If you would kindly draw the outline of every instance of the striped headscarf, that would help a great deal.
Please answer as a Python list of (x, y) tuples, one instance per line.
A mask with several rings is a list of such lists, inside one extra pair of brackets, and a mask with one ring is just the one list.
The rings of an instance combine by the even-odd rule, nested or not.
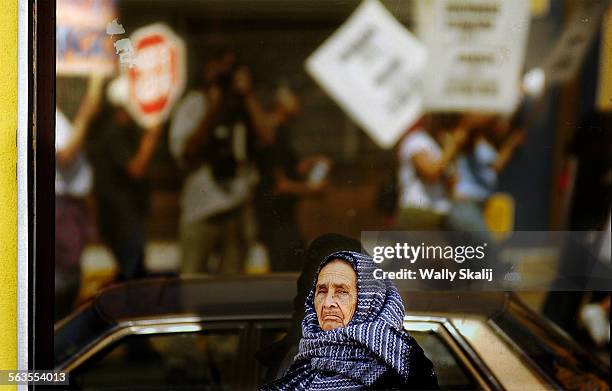
[[(323, 260), (318, 270), (311, 290), (306, 300), (306, 313), (302, 323), (303, 336), (299, 345), (299, 351), (293, 363), (283, 377), (263, 387), (262, 390), (357, 390), (369, 388), (387, 371), (392, 370), (407, 381), (411, 370), (410, 356), (414, 347), (422, 352), (411, 337), (402, 329), (404, 307), (399, 293), (390, 280), (375, 279), (373, 274), (376, 266), (371, 257), (357, 252), (342, 251), (331, 254)], [(355, 270), (357, 277), (357, 303), (355, 313), (347, 326), (324, 331), (320, 327), (314, 305), (315, 287), (320, 270), (329, 262), (338, 258), (349, 263)]]

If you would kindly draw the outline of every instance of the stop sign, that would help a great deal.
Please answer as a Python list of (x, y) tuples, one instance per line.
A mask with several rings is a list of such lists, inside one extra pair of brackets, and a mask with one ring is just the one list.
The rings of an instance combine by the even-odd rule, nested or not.
[(130, 38), (134, 51), (135, 65), (127, 70), (129, 93), (127, 108), (130, 113), (138, 124), (145, 128), (149, 128), (165, 121), (168, 117), (173, 106), (184, 90), (186, 77), (186, 69), (185, 46), (183, 40), (164, 24), (158, 23), (137, 29)]

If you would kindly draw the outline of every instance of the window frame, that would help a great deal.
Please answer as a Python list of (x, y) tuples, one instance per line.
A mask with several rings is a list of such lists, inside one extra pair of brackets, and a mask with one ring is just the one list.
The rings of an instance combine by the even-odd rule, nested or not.
[[(56, 4), (54, 0), (49, 1), (37, 0), (30, 1), (20, 0), (19, 5), (20, 9), (27, 9), (28, 55), (28, 105), (26, 157), (27, 173), (27, 273), (21, 272), (18, 277), (20, 286), (27, 286), (27, 305), (22, 299), (20, 306), (27, 306), (27, 317), (21, 324), (27, 323), (27, 365), (30, 370), (53, 369), (54, 333), (54, 297), (55, 241), (55, 96), (56, 77), (55, 70), (55, 47), (56, 39), (55, 26)], [(20, 262), (25, 262), (25, 256), (20, 258)], [(22, 219), (19, 226), (26, 225)]]
[(499, 381), (485, 363), (479, 358), (477, 354), (449, 319), (442, 317), (416, 316), (410, 316), (406, 315), (404, 319), (403, 327), (408, 333), (413, 332), (430, 332), (434, 333), (441, 338), (445, 345), (465, 368), (476, 383), (483, 389), (503, 390), (504, 388)]

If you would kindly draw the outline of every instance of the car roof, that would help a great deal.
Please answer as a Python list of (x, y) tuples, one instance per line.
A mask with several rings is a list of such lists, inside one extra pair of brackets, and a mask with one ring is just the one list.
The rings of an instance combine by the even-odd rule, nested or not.
[[(297, 273), (285, 273), (284, 274), (248, 275), (225, 277), (210, 277), (164, 278), (140, 280), (112, 286), (100, 292), (95, 298), (92, 304), (98, 313), (110, 323), (117, 323), (123, 320), (190, 314), (195, 316), (218, 317), (230, 317), (239, 314), (247, 314), (254, 317), (288, 315), (293, 311), (293, 301), (297, 292)], [(401, 291), (407, 312), (458, 314), (471, 314), (489, 317), (504, 310), (509, 296), (501, 292), (447, 292)]]
[[(297, 274), (271, 274), (259, 276), (204, 277), (147, 279), (114, 285), (100, 292), (93, 301), (56, 325), (55, 330), (55, 366), (63, 365), (88, 346), (93, 346), (98, 339), (118, 328), (128, 326), (140, 319), (144, 321), (193, 317), (202, 320), (236, 320), (240, 321), (268, 319), (275, 320), (288, 319), (293, 311), (297, 287)], [(604, 379), (609, 378), (609, 368), (570, 339), (564, 333), (527, 307), (511, 293), (497, 292), (447, 292), (401, 291), (407, 314), (441, 319), (464, 318), (470, 315), (476, 315), (486, 318), (509, 341), (536, 367), (545, 368), (538, 371), (551, 381), (556, 383), (555, 366), (560, 352), (570, 359), (570, 367), (578, 373), (592, 372)], [(542, 356), (543, 348), (547, 353)]]

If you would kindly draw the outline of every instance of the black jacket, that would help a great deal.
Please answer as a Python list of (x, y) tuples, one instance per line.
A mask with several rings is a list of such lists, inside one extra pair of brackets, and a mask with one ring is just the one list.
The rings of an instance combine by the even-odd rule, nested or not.
[(407, 380), (400, 376), (395, 370), (391, 369), (385, 373), (373, 384), (372, 389), (377, 390), (432, 390), (439, 389), (437, 378), (432, 362), (426, 357), (423, 350), (412, 336), (408, 336), (413, 346), (410, 354), (409, 371), (410, 375)]

